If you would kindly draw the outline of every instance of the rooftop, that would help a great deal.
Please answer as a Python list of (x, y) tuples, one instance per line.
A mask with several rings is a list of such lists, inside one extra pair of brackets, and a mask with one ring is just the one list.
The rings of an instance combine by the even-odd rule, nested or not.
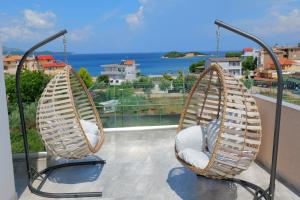
[(36, 59), (41, 60), (55, 60), (53, 56), (49, 55), (40, 55), (36, 57), (38, 58)]
[(252, 52), (253, 50), (253, 48), (245, 48), (244, 47), (243, 52)]
[(13, 62), (21, 60), (22, 56), (18, 55), (9, 55), (4, 57), (4, 62), (12, 62), (13, 60)]
[[(162, 129), (143, 130), (135, 128), (126, 131), (118, 129), (114, 130), (106, 131), (106, 140), (104, 145), (96, 155), (108, 162), (103, 168), (99, 166), (89, 167), (81, 167), (58, 170), (50, 176), (44, 187), (44, 191), (61, 192), (75, 192), (84, 190), (89, 191), (102, 191), (104, 200), (118, 199), (133, 200), (155, 200), (160, 199), (175, 200), (179, 199), (189, 200), (204, 199), (209, 200), (216, 199), (228, 200), (237, 199), (239, 200), (252, 199), (252, 195), (244, 188), (235, 184), (222, 181), (199, 177), (183, 166), (176, 159), (174, 153), (174, 137), (176, 133), (175, 127), (174, 128)], [(41, 200), (46, 199), (30, 193), (26, 185), (24, 162), (15, 160), (14, 167), (18, 193), (21, 194), (20, 200)], [(248, 170), (242, 173), (238, 178), (246, 179), (259, 185), (266, 189), (269, 179), (269, 174), (255, 163), (253, 163)], [(276, 195), (275, 199), (299, 200), (299, 197), (278, 181), (276, 184)], [(46, 160), (42, 159), (37, 163), (42, 166), (46, 165)], [(99, 199), (97, 198), (85, 198), (89, 200)], [(60, 162), (63, 160), (57, 160), (54, 162)], [(48, 162), (53, 164), (53, 160)]]
[(135, 64), (135, 60), (125, 60), (120, 63), (126, 65), (131, 65)]
[(300, 48), (299, 46), (280, 46), (276, 47), (276, 48), (284, 50), (285, 49), (290, 49), (299, 50)]
[[(279, 63), (282, 65), (292, 65), (296, 63), (295, 61), (285, 58), (279, 58)], [(269, 62), (268, 64), (274, 66), (274, 63), (273, 62)]]
[(241, 58), (237, 57), (221, 57), (219, 58), (209, 58), (210, 61), (215, 62), (221, 62), (236, 61), (241, 61)]
[(56, 60), (51, 61), (46, 63), (43, 63), (41, 64), (43, 68), (56, 67), (65, 67), (66, 65), (64, 62)]

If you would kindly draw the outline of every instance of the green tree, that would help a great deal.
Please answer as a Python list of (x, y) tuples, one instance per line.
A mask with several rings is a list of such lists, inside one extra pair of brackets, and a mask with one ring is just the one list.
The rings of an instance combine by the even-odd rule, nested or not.
[(245, 70), (244, 71), (244, 75), (246, 79), (249, 79), (250, 73), (251, 72), (247, 69)]
[(185, 88), (184, 85), (183, 79), (175, 78), (177, 79), (173, 80), (173, 85), (174, 91), (178, 91), (177, 92), (181, 91)]
[[(40, 97), (43, 91), (50, 79), (50, 76), (44, 74), (43, 72), (39, 71), (32, 71), (26, 70), (21, 73), (21, 79), (20, 77), (21, 85), (21, 92), (22, 98), (24, 102), (33, 102), (37, 101)], [(9, 103), (12, 104), (16, 103), (16, 85), (15, 76), (13, 75), (5, 75), (6, 91)]]
[(154, 86), (154, 84), (151, 78), (145, 76), (141, 76), (138, 80), (133, 82), (133, 87), (136, 88), (142, 88), (144, 92), (150, 92), (150, 91)]
[(93, 80), (91, 76), (87, 70), (86, 68), (82, 67), (81, 67), (78, 73), (81, 78), (84, 82), (87, 88), (90, 88), (93, 84)]
[(159, 84), (160, 91), (161, 90), (166, 91), (170, 88), (171, 84), (171, 81), (164, 79), (162, 79)]
[(177, 77), (181, 79), (183, 79), (183, 71), (182, 70), (178, 70), (177, 72), (178, 76)]
[(253, 80), (251, 79), (241, 79), (241, 81), (247, 89), (251, 89), (253, 85)]
[(163, 76), (164, 79), (170, 81), (174, 80), (173, 79), (172, 76), (166, 73), (164, 73)]
[(130, 81), (125, 81), (121, 83), (121, 88), (125, 89), (132, 88), (133, 88), (133, 83)]
[(249, 70), (251, 71), (256, 69), (257, 65), (257, 60), (255, 59), (251, 56), (247, 57), (242, 63), (243, 71)]
[(177, 78), (173, 80), (173, 87), (175, 91), (181, 91), (185, 88), (184, 79), (182, 71), (180, 71), (179, 69)]
[(198, 71), (203, 71), (204, 69), (205, 64), (205, 60), (201, 60), (196, 63), (194, 63), (189, 66), (189, 70), (191, 73), (195, 73), (197, 69), (197, 68), (201, 70)]
[(107, 75), (102, 75), (98, 76), (96, 81), (99, 82), (103, 82), (107, 84), (108, 82), (109, 84), (109, 76)]
[(185, 87), (187, 91), (191, 91), (190, 90), (193, 86), (197, 78), (196, 77), (196, 76), (191, 75), (187, 75), (185, 78)]
[(241, 57), (242, 53), (243, 52), (226, 52), (225, 55), (225, 57)]
[(298, 47), (300, 47), (300, 41), (298, 44)]

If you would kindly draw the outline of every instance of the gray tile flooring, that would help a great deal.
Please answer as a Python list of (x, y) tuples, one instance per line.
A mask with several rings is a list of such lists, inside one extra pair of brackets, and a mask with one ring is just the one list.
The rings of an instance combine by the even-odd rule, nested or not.
[[(242, 200), (253, 199), (252, 195), (245, 189), (239, 185), (197, 176), (189, 170), (180, 165), (174, 155), (174, 143), (175, 129), (169, 130), (154, 130), (122, 132), (111, 132), (106, 134), (106, 139), (104, 145), (96, 155), (97, 156), (107, 161), (103, 168), (99, 166), (87, 167), (66, 168), (59, 170), (52, 174), (44, 186), (44, 190), (54, 192), (98, 191), (103, 191), (103, 198), (83, 198), (92, 200), (97, 199), (112, 200), (182, 200), (230, 200), (237, 199)], [(15, 168), (16, 184), (20, 200), (41, 200), (46, 198), (39, 197), (30, 193), (26, 185), (26, 180), (24, 170), (24, 163), (21, 161), (14, 161)], [(257, 165), (253, 163), (247, 171), (242, 173), (239, 177), (256, 183), (266, 189), (270, 175)], [(277, 181), (276, 195), (275, 199), (286, 200), (299, 200), (300, 198), (282, 184)], [(46, 165), (46, 159), (41, 159), (37, 165), (42, 168)], [(53, 160), (48, 161), (48, 163), (53, 163)]]

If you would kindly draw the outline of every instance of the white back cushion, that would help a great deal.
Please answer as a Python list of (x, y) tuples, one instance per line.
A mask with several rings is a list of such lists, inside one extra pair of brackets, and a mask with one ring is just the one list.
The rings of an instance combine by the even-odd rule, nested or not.
[(189, 148), (194, 149), (199, 151), (203, 151), (204, 147), (204, 143), (205, 141), (204, 139), (202, 130), (200, 126), (193, 126), (182, 130), (177, 134), (175, 140), (175, 144), (177, 152), (179, 152), (187, 148)]
[(87, 137), (87, 138), (92, 146), (95, 147), (95, 146), (98, 142), (99, 136), (99, 130), (96, 124), (93, 123), (89, 121), (85, 120), (82, 120), (81, 118), (80, 122), (84, 132)]
[(209, 123), (207, 127), (206, 137), (207, 141), (207, 146), (210, 154), (211, 153), (212, 153), (215, 146), (216, 140), (217, 140), (220, 128), (221, 121), (217, 119), (218, 120), (214, 120), (210, 122)]

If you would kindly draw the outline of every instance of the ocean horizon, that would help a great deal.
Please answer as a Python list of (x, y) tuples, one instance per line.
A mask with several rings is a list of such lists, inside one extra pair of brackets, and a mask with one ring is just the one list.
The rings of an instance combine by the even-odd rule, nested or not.
[[(93, 76), (100, 76), (102, 69), (102, 65), (109, 64), (114, 64), (119, 63), (123, 60), (128, 59), (134, 59), (139, 66), (138, 67), (142, 75), (160, 75), (166, 73), (172, 74), (176, 74), (178, 70), (183, 70), (186, 74), (190, 65), (197, 62), (201, 60), (205, 60), (216, 55), (216, 52), (203, 52), (209, 54), (206, 56), (200, 56), (184, 58), (161, 58), (166, 52), (158, 52), (156, 53), (107, 53), (85, 54), (69, 54), (67, 57), (67, 63), (71, 65), (75, 70), (79, 70), (81, 67), (85, 67), (89, 72)], [(64, 60), (64, 55), (54, 55), (56, 59), (60, 60)], [(220, 52), (219, 56), (223, 56), (225, 52)]]

